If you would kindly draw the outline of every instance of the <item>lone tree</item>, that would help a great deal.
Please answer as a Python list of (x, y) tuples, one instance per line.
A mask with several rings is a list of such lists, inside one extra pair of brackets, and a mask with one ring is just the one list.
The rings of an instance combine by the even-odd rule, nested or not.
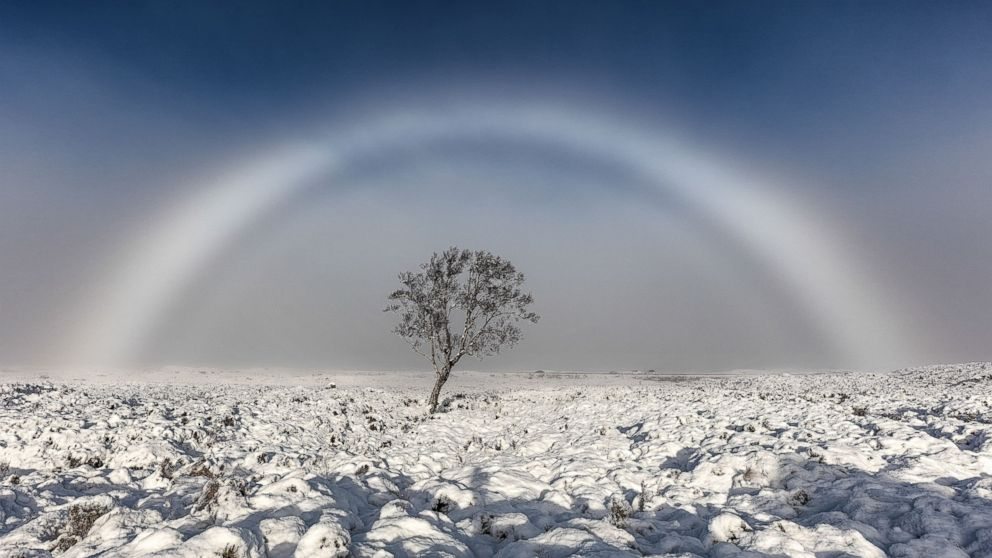
[(401, 319), (393, 331), (404, 338), (416, 352), (431, 362), (436, 374), (436, 380), (428, 402), (431, 414), (436, 411), (441, 390), (455, 365), (467, 354), (480, 359), (500, 353), (501, 348), (513, 346), (521, 339), (520, 321), (538, 322), (539, 316), (528, 309), (533, 301), (531, 294), (520, 290), (525, 278), (510, 262), (486, 251), (471, 251), (452, 247), (442, 253), (434, 253), (429, 262), (421, 265), (422, 272), (403, 272), (398, 276), (404, 287), (389, 295), (390, 303), (384, 311), (398, 313)]

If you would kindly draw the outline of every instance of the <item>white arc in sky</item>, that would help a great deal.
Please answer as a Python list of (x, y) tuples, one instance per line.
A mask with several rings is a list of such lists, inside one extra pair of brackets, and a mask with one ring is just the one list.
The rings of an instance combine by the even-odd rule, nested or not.
[(360, 158), (379, 157), (407, 146), (459, 138), (502, 138), (541, 142), (618, 164), (690, 204), (709, 224), (731, 235), (748, 254), (772, 272), (804, 310), (809, 320), (849, 365), (873, 365), (907, 358), (907, 346), (894, 315), (874, 289), (872, 279), (807, 208), (786, 197), (783, 186), (738, 169), (699, 149), (692, 149), (663, 134), (641, 130), (583, 112), (517, 104), (510, 107), (481, 103), (443, 112), (402, 110), (377, 116), (349, 132), (332, 134), (325, 140), (280, 146), (199, 186), (189, 198), (163, 212), (131, 245), (93, 291), (69, 339), (64, 359), (75, 364), (124, 365), (136, 363), (156, 328), (205, 266), (271, 209), (305, 189), (316, 178), (326, 176), (332, 187), (335, 171)]

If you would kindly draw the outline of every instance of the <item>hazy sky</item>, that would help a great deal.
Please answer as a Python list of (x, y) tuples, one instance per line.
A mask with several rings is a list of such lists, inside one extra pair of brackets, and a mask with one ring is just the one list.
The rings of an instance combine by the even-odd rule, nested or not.
[(300, 2), (52, 2), (25, 1), (0, 4), (0, 365), (93, 364), (168, 364), (386, 369), (423, 367), (380, 312), (398, 274), (451, 244), (491, 250), (512, 259), (526, 275), (543, 321), (527, 328), (521, 346), (475, 368), (707, 370), (750, 367), (887, 366), (992, 359), (992, 7), (986, 2)]

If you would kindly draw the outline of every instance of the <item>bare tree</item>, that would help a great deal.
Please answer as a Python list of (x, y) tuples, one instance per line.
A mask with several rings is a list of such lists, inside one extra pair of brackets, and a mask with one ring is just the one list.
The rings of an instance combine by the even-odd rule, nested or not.
[(431, 362), (437, 376), (428, 403), (431, 414), (436, 411), (441, 390), (455, 365), (467, 354), (480, 359), (500, 353), (501, 348), (513, 346), (521, 339), (520, 321), (538, 322), (539, 316), (527, 308), (534, 302), (531, 294), (520, 290), (525, 278), (510, 262), (486, 251), (471, 251), (452, 247), (440, 254), (434, 253), (429, 262), (421, 265), (422, 272), (403, 272), (398, 276), (404, 287), (389, 295), (390, 303), (384, 311), (399, 313), (400, 320), (393, 332), (404, 338), (416, 352)]

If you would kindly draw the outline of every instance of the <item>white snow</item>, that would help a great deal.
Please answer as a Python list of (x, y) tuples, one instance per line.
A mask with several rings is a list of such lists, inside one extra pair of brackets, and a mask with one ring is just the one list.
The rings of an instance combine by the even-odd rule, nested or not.
[(520, 374), (456, 373), (446, 390), (445, 412), (426, 417), (422, 402), (431, 376), (399, 373), (373, 375), (167, 369), (137, 373), (126, 382), (113, 372), (75, 371), (38, 380), (37, 371), (3, 371), (0, 386), (0, 556), (335, 557), (477, 556), (482, 557), (630, 556), (917, 557), (992, 556), (992, 364), (978, 363), (879, 373), (768, 374), (669, 377), (656, 374)]

